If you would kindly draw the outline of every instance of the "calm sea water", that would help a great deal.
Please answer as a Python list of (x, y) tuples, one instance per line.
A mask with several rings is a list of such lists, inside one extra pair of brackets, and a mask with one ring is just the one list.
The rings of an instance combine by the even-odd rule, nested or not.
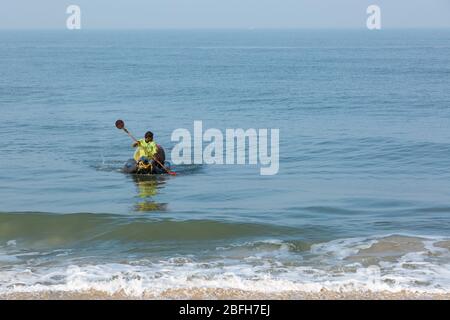
[[(217, 289), (235, 289), (266, 293), (334, 291), (414, 291), (430, 293), (450, 293), (450, 30), (406, 31), (88, 31), (75, 32), (27, 31), (0, 31), (0, 293), (98, 290), (107, 294), (121, 292), (131, 297), (143, 297), (147, 292), (161, 296), (169, 289), (197, 290), (201, 288)], [(173, 166), (179, 176), (136, 179), (120, 172), (123, 163), (132, 156), (131, 139), (114, 127), (114, 120), (122, 117), (133, 134), (140, 137), (148, 130), (155, 132), (155, 140), (166, 148), (168, 155), (174, 144), (169, 138), (175, 128), (193, 129), (193, 120), (202, 120), (205, 128), (280, 128), (280, 172), (274, 176), (261, 177), (257, 166), (196, 165)]]

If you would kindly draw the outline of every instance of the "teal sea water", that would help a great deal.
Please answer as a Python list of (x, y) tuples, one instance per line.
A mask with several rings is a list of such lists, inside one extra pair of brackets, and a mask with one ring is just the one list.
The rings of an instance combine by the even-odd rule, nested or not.
[[(28, 31), (0, 31), (0, 294), (66, 292), (97, 290), (106, 294), (123, 293), (130, 297), (161, 296), (169, 289), (235, 289), (267, 294), (289, 292), (349, 291), (450, 293), (450, 30), (315, 31), (83, 31), (78, 32)], [(205, 128), (280, 128), (280, 172), (274, 176), (260, 176), (257, 166), (217, 165), (174, 165), (177, 177), (161, 176), (138, 179), (120, 172), (124, 162), (132, 156), (131, 139), (114, 127), (114, 120), (122, 117), (133, 134), (140, 137), (149, 129), (170, 156), (172, 131), (178, 128), (193, 130), (193, 120), (202, 120)]]

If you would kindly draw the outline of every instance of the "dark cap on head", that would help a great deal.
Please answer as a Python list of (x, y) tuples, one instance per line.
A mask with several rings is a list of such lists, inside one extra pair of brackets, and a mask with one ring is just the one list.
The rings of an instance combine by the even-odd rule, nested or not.
[(150, 137), (148, 138), (153, 138), (153, 133), (150, 131), (149, 131), (145, 133), (145, 138)]

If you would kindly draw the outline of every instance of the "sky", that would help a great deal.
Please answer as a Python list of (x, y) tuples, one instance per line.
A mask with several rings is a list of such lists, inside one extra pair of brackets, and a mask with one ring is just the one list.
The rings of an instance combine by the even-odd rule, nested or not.
[(158, 29), (237, 28), (241, 29), (256, 28), (366, 28), (367, 15), (366, 10), (369, 5), (378, 5), (381, 9), (382, 28), (450, 28), (450, 0), (37, 0), (1, 0), (0, 5), (0, 29), (65, 29), (68, 16), (65, 9), (70, 5), (78, 5), (81, 9), (81, 29), (127, 29), (131, 28)]

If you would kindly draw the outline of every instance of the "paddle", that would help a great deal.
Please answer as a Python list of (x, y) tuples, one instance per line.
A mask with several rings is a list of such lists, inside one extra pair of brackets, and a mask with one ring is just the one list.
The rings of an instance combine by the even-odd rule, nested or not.
[[(125, 131), (131, 139), (139, 144), (139, 141), (125, 128), (125, 124), (124, 121), (119, 119), (115, 123), (116, 128), (120, 129)], [(171, 175), (175, 176), (176, 174), (176, 172), (171, 171), (168, 169), (156, 159), (154, 158), (151, 160), (153, 160), (159, 164), (169, 175)]]

